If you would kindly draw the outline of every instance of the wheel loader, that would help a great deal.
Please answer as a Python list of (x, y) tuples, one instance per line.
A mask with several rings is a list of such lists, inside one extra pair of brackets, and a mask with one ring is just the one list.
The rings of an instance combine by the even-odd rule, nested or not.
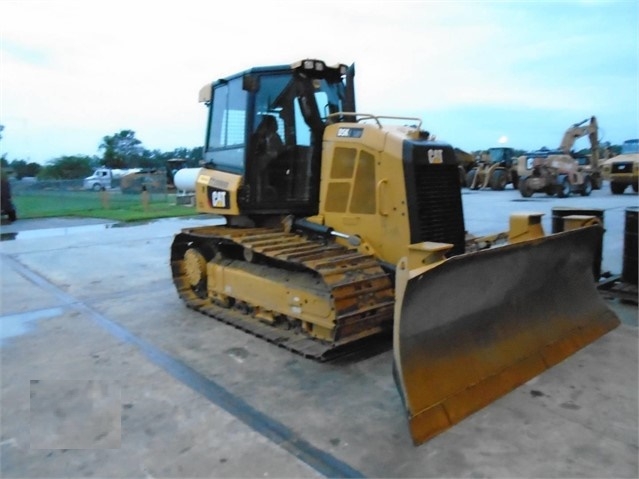
[(355, 109), (354, 65), (329, 65), (320, 60), (307, 59), (291, 64), (253, 68), (207, 84), (200, 90), (199, 99), (209, 107), (202, 168), (194, 174), (195, 204), (199, 212), (223, 216), (224, 223), (183, 229), (175, 235), (171, 248), (171, 268), (176, 291), (188, 307), (308, 358), (324, 362), (371, 346), (373, 338), (384, 338), (393, 345), (393, 370), (415, 445), (421, 444), (616, 327), (620, 322), (597, 293), (591, 267), (604, 230), (598, 226), (580, 227), (545, 237), (538, 212), (512, 214), (507, 231), (477, 238), (465, 231), (458, 166), (453, 147), (423, 131), (420, 119), (359, 113)]
[(496, 191), (504, 190), (508, 184), (512, 184), (514, 189), (518, 189), (518, 181), (517, 162), (514, 149), (509, 147), (495, 147), (489, 149), (486, 153), (482, 154), (474, 167), (468, 171), (465, 182), (468, 187), (473, 190), (484, 189), (488, 187)]

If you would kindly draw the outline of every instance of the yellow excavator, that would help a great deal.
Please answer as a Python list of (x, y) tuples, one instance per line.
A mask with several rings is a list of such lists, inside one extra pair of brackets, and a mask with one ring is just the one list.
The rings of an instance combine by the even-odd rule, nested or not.
[(183, 229), (175, 235), (171, 248), (171, 269), (176, 290), (187, 306), (306, 357), (324, 362), (370, 345), (372, 338), (392, 337), (395, 380), (405, 407), (414, 444), (420, 444), (545, 370), (620, 324), (597, 292), (591, 268), (604, 232), (600, 225), (580, 226), (545, 237), (539, 213), (511, 215), (508, 232), (476, 238), (465, 231), (457, 158), (452, 145), (434, 140), (417, 119), (359, 113), (355, 109), (354, 65), (329, 65), (320, 60), (307, 59), (291, 64), (253, 68), (205, 85), (198, 96), (208, 107), (204, 165), (194, 173), (195, 204), (199, 212), (222, 216), (225, 223)]

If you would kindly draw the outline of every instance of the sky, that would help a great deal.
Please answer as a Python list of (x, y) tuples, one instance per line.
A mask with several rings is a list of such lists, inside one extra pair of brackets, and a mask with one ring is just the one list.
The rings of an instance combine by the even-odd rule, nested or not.
[[(318, 58), (330, 63), (354, 64), (357, 110), (364, 113), (422, 118), (423, 127), (438, 138), (468, 152), (503, 145), (526, 150), (558, 147), (568, 126), (596, 115), (601, 140), (616, 144), (639, 136), (639, 0), (504, 1), (460, 0), (323, 0), (245, 2), (112, 0), (0, 0), (0, 125), (4, 125), (0, 147), (0, 156), (44, 164), (63, 155), (100, 155), (101, 138), (132, 129), (145, 149), (166, 151), (203, 146), (207, 107), (197, 101), (199, 89), (205, 84), (252, 67), (292, 63), (303, 58)], [(575, 149), (590, 148), (587, 138), (576, 141)]]

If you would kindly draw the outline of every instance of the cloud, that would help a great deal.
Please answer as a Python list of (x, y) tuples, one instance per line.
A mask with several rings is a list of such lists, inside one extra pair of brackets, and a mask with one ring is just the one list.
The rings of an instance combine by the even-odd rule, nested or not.
[[(526, 112), (543, 112), (538, 118), (556, 116), (556, 120), (598, 114), (617, 121), (609, 127), (619, 132), (619, 142), (637, 126), (637, 7), (631, 2), (609, 2), (584, 5), (580, 2), (356, 1), (265, 1), (254, 4), (186, 1), (181, 2), (46, 0), (2, 0), (0, 4), (2, 70), (0, 123), (5, 125), (0, 151), (42, 162), (63, 154), (96, 153), (101, 137), (125, 129), (133, 129), (146, 148), (169, 149), (202, 145), (206, 109), (197, 103), (197, 93), (203, 84), (253, 66), (288, 63), (307, 57), (356, 64), (358, 109), (368, 113), (446, 118), (446, 123), (437, 126), (452, 133), (459, 122), (450, 115), (490, 115), (473, 121), (502, 126), (486, 139), (462, 130), (456, 134), (477, 149), (505, 134), (538, 146), (538, 139), (525, 132), (513, 135), (506, 126), (519, 124)], [(554, 139), (569, 123), (549, 127)]]

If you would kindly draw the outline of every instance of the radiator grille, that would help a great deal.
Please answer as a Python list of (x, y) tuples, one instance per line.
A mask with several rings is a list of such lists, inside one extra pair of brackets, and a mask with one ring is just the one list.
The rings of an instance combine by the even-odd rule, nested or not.
[(465, 231), (458, 169), (456, 165), (436, 164), (414, 164), (414, 176), (416, 197), (414, 203), (417, 207), (416, 220), (413, 224), (418, 227), (418, 231), (413, 232), (413, 238), (416, 242), (429, 241), (455, 244), (451, 254), (459, 254), (464, 252)]
[(632, 173), (633, 169), (633, 166), (632, 162), (620, 162), (616, 163), (612, 163), (612, 170), (611, 168), (612, 173)]

